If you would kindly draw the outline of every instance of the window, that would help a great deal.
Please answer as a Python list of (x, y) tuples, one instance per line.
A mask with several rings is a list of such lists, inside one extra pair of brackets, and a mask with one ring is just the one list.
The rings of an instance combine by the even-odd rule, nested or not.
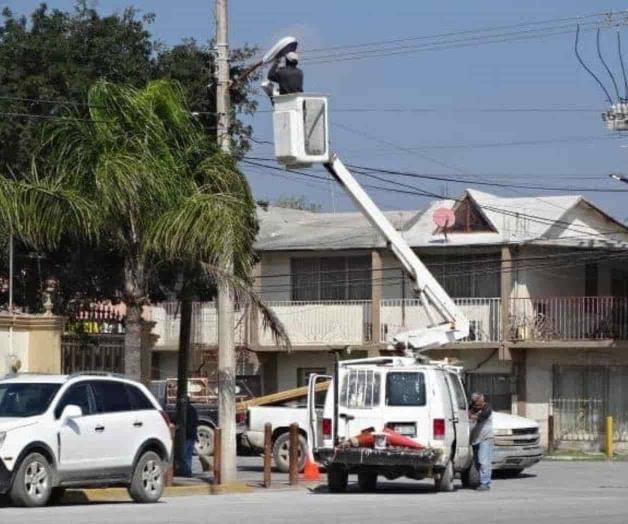
[(386, 385), (386, 395), (387, 405), (394, 406), (424, 406), (426, 403), (426, 391), (424, 374), (415, 372), (391, 372), (387, 374)]
[(319, 375), (325, 375), (327, 372), (326, 368), (297, 368), (297, 386), (302, 387), (308, 385), (310, 376), (314, 374)]
[(319, 257), (297, 258), (291, 259), (291, 273), (292, 301), (343, 300), (371, 300), (371, 256), (362, 256), (346, 257), (338, 256), (336, 257)]
[(512, 387), (511, 376), (507, 374), (479, 373), (470, 373), (466, 375), (466, 391), (469, 396), (475, 392), (483, 393), (486, 399), (495, 411), (500, 411), (511, 412), (512, 408)]
[(471, 297), (499, 297), (501, 288), (500, 282), (501, 260), (498, 254), (485, 254), (470, 253), (462, 255), (453, 255), (421, 256), (428, 268), (450, 296), (458, 298)]
[(89, 384), (86, 382), (82, 382), (73, 385), (66, 391), (55, 409), (55, 418), (60, 419), (64, 409), (69, 405), (75, 405), (81, 408), (83, 416), (91, 415), (94, 411), (93, 406), (93, 401), (91, 395)]
[(339, 401), (339, 405), (343, 407), (357, 409), (368, 409), (380, 405), (380, 391), (381, 375), (371, 370), (357, 370), (349, 369), (343, 378)]
[(453, 390), (458, 410), (465, 410), (468, 408), (466, 399), (463, 387), (458, 376), (454, 373), (449, 373), (448, 375), (450, 384), (452, 385)]
[(485, 231), (494, 232), (493, 228), (487, 220), (478, 209), (476, 205), (467, 197), (454, 211), (455, 219), (454, 225), (450, 229), (449, 231), (458, 232), (480, 232)]
[(155, 408), (152, 403), (140, 389), (132, 385), (126, 384), (127, 392), (131, 400), (131, 405), (134, 410), (154, 410)]
[(5, 417), (27, 417), (39, 415), (45, 412), (61, 385), (56, 384), (30, 383), (6, 383), (0, 385), (0, 418)]
[(96, 403), (96, 408), (99, 413), (106, 413), (130, 411), (132, 410), (131, 402), (124, 383), (119, 382), (101, 381), (95, 381), (91, 383)]

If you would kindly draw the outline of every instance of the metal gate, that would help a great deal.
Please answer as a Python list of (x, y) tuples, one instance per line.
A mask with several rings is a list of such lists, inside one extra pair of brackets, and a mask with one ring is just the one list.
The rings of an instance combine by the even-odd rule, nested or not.
[(102, 371), (120, 373), (124, 373), (124, 335), (110, 334), (65, 334), (62, 338), (62, 358), (61, 367), (64, 374), (88, 371)]

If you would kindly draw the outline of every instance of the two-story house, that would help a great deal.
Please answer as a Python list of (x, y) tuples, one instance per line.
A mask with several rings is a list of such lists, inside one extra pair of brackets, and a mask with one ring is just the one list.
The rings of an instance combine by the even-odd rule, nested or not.
[[(558, 443), (577, 441), (598, 445), (604, 415), (611, 412), (616, 418), (616, 440), (628, 441), (628, 229), (580, 196), (553, 196), (506, 198), (468, 189), (458, 200), (434, 202), (424, 210), (387, 212), (390, 220), (467, 315), (472, 329), (466, 341), (430, 351), (433, 358), (452, 358), (464, 364), (468, 389), (486, 392), (496, 407), (539, 420), (546, 439), (548, 415), (554, 415), (554, 437)], [(244, 369), (258, 369), (266, 392), (304, 385), (312, 372), (332, 372), (336, 351), (342, 359), (381, 354), (392, 334), (424, 325), (428, 321), (408, 280), (382, 238), (359, 213), (321, 213), (270, 207), (258, 209), (260, 228), (256, 246), (261, 258), (255, 272), (255, 286), (286, 327), (294, 349), (289, 353), (276, 346), (270, 334), (262, 330), (258, 319), (241, 311), (237, 329)], [(161, 367), (173, 369), (176, 321), (165, 305), (154, 308)], [(197, 304), (196, 341), (200, 348), (211, 349), (215, 341), (215, 311), (212, 304)], [(453, 209), (455, 224), (445, 232), (435, 225), (433, 212), (442, 207)]]

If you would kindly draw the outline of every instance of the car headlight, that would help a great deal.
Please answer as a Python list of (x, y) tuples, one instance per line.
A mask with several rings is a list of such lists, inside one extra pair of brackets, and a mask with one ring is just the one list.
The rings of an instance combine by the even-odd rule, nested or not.
[(511, 429), (497, 429), (494, 431), (494, 435), (497, 436), (510, 436), (513, 434), (513, 430)]
[(6, 436), (6, 432), (0, 432), (0, 448), (1, 448), (5, 440)]

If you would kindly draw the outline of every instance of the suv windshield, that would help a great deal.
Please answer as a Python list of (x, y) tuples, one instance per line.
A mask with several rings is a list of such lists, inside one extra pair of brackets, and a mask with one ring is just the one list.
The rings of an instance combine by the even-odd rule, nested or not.
[(0, 385), (0, 418), (5, 417), (27, 417), (39, 415), (45, 412), (60, 387), (60, 384), (38, 383), (6, 383)]

